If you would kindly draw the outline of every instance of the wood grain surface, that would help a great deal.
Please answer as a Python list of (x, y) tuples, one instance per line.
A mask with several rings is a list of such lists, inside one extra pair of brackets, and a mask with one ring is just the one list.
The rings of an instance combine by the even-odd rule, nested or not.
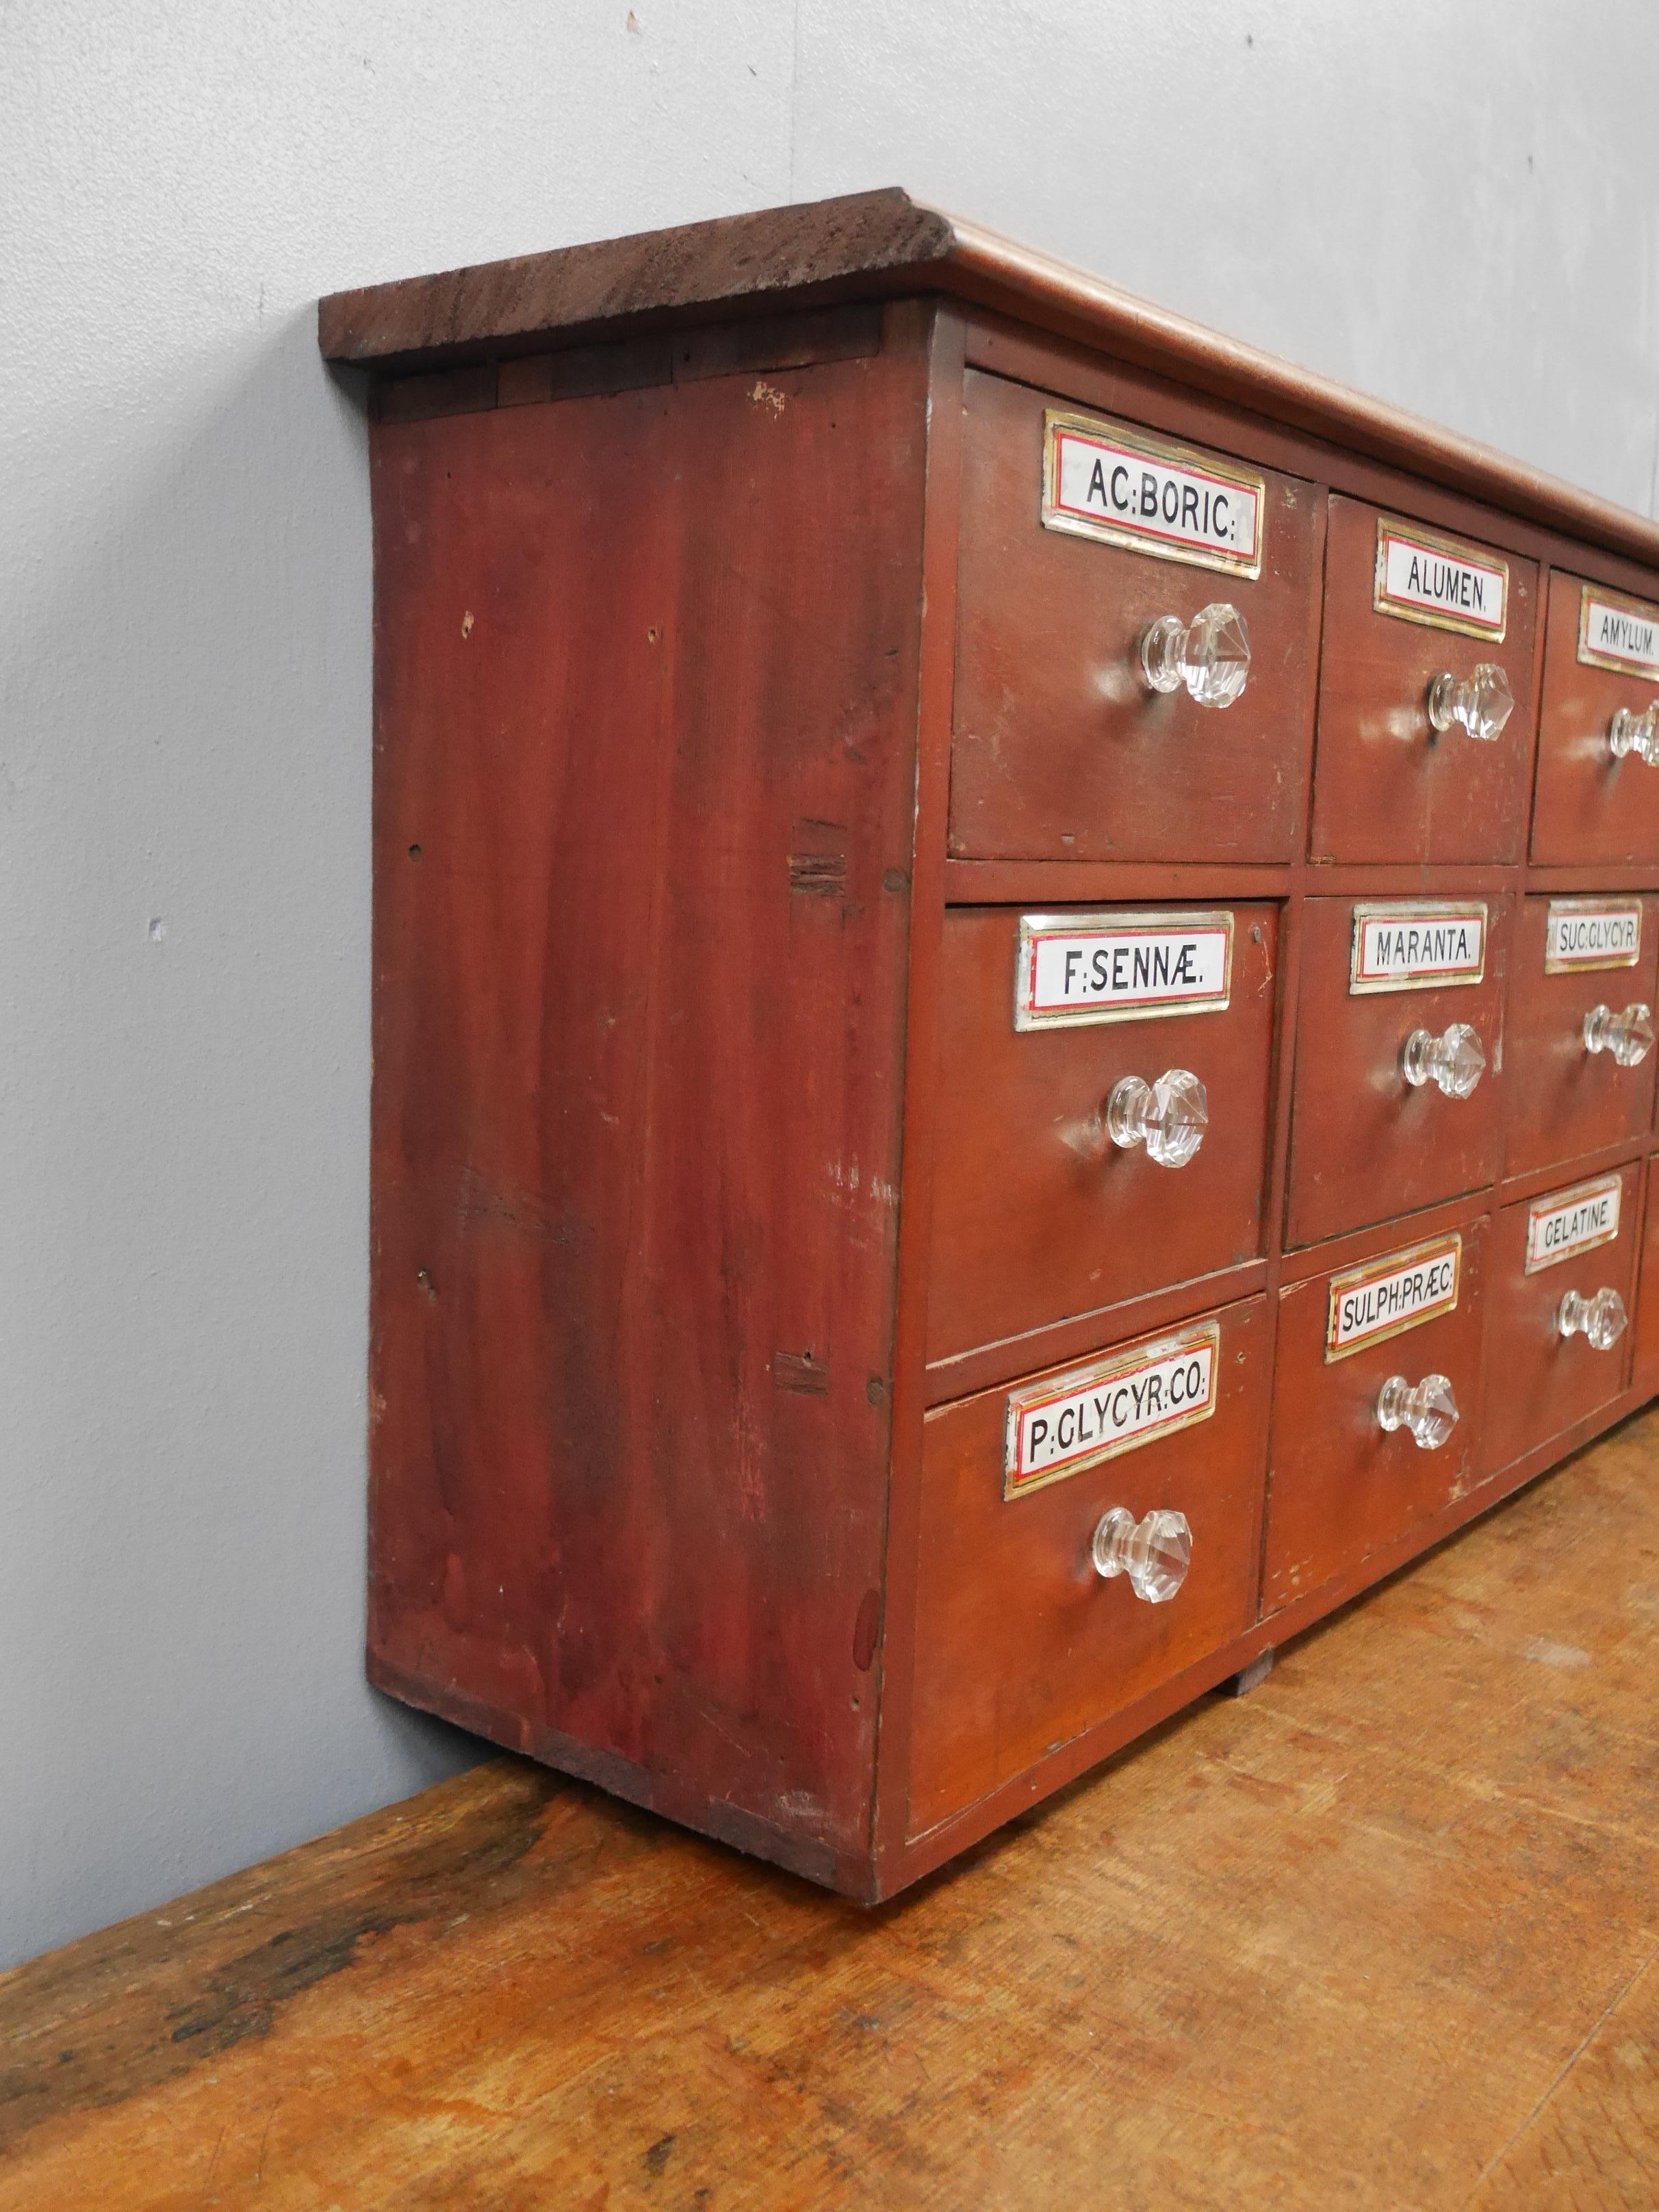
[(377, 623), (369, 1668), (381, 1686), (811, 1874), (866, 1888), (884, 1577), (913, 805), (927, 362), (913, 319), (908, 342), (801, 366), (373, 427)]
[(319, 302), (319, 340), (324, 356), (343, 363), (411, 368), (500, 357), (744, 310), (762, 313), (844, 301), (938, 292), (1158, 371), (1311, 434), (1643, 562), (1659, 562), (1659, 525), (1469, 439), (1155, 306), (1091, 273), (888, 188), (553, 250), (339, 293)]
[(1617, 761), (1607, 743), (1613, 715), (1620, 708), (1643, 714), (1659, 692), (1659, 679), (1587, 665), (1577, 658), (1583, 580), (1559, 569), (1550, 576), (1531, 849), (1535, 862), (1649, 860), (1659, 854), (1659, 770), (1633, 754)]
[(1652, 1686), (1659, 1658), (1659, 1413), (1642, 1416), (1296, 1645), (1249, 1698), (1209, 1701), (904, 1898), (871, 1913), (527, 1764), (503, 1759), (281, 1858), (0, 1978), (0, 2204), (6, 2212), (166, 2212), (218, 2205), (295, 2212), (779, 2206), (1257, 2208), (1370, 2212), (1650, 2212), (1659, 2191), (1659, 1771)]
[(1500, 1208), (1493, 1221), (1490, 1246), (1486, 1400), (1480, 1431), (1486, 1472), (1496, 1471), (1528, 1446), (1564, 1430), (1616, 1395), (1628, 1378), (1634, 1339), (1628, 1328), (1608, 1349), (1594, 1348), (1582, 1333), (1563, 1340), (1556, 1322), (1561, 1298), (1571, 1289), (1591, 1297), (1604, 1285), (1615, 1289), (1632, 1314), (1640, 1245), (1641, 1199), (1638, 1170), (1633, 1165), (1622, 1170), (1619, 1234), (1605, 1243), (1526, 1273), (1529, 1206), (1522, 1201)]
[[(1355, 902), (1310, 898), (1301, 909), (1303, 974), (1297, 1016), (1286, 1239), (1307, 1245), (1389, 1217), (1405, 1214), (1492, 1182), (1501, 1162), (1504, 1082), (1503, 1020), (1506, 995), (1510, 901), (1488, 898), (1485, 975), (1481, 981), (1354, 994), (1350, 988)], [(1468, 1097), (1449, 1098), (1431, 1082), (1413, 1089), (1401, 1073), (1401, 1054), (1408, 1036), (1420, 1026), (1438, 1037), (1454, 1023), (1474, 1026), (1487, 1054), (1487, 1069)]]
[[(1315, 860), (1355, 863), (1419, 861), (1472, 864), (1516, 861), (1524, 850), (1534, 740), (1534, 623), (1539, 584), (1535, 564), (1509, 556), (1508, 621), (1503, 641), (1475, 638), (1376, 610), (1374, 605), (1379, 520), (1389, 520), (1368, 505), (1334, 495), (1330, 502), (1310, 838)], [(1443, 671), (1462, 679), (1488, 661), (1504, 667), (1513, 688), (1514, 708), (1498, 738), (1476, 741), (1457, 726), (1437, 733), (1428, 720), (1428, 694), (1434, 678)]]
[(1533, 895), (1517, 902), (1505, 1036), (1505, 1170), (1509, 1176), (1551, 1166), (1641, 1137), (1653, 1119), (1656, 1054), (1651, 1051), (1634, 1067), (1620, 1066), (1610, 1049), (1592, 1055), (1584, 1044), (1584, 1017), (1600, 1003), (1619, 1011), (1634, 1001), (1651, 1006), (1659, 994), (1659, 899), (1634, 899), (1642, 913), (1639, 959), (1634, 966), (1547, 975), (1550, 898)]
[[(1326, 1356), (1333, 1273), (1311, 1278), (1282, 1291), (1279, 1312), (1263, 1577), (1263, 1610), (1275, 1610), (1402, 1534), (1473, 1488), (1479, 1473), (1487, 1223), (1477, 1220), (1462, 1229), (1457, 1308), (1330, 1362)], [(1442, 1448), (1421, 1450), (1407, 1428), (1385, 1432), (1377, 1420), (1378, 1397), (1387, 1378), (1401, 1372), (1412, 1384), (1432, 1371), (1449, 1378), (1459, 1408), (1458, 1427)], [(1400, 1224), (1401, 1248), (1413, 1243), (1410, 1224)]]
[[(1039, 525), (1036, 495), (1042, 481), (1045, 412), (1059, 397), (974, 370), (966, 378), (957, 672), (949, 851), (970, 859), (1285, 863), (1302, 845), (1317, 674), (1325, 499), (1309, 482), (1266, 474), (1258, 580), (1163, 559)], [(1149, 623), (1170, 613), (1188, 623), (1207, 603), (1233, 604), (1246, 620), (1253, 656), (1243, 695), (1222, 712), (1198, 706), (1182, 690), (1166, 696), (1149, 690), (1139, 668), (1139, 640)]]
[[(934, 1158), (933, 1271), (928, 1304), (928, 1355), (936, 1361), (1243, 1263), (1261, 1253), (1277, 988), (1278, 908), (1238, 902), (1225, 907), (1234, 923), (1230, 1006), (1218, 1011), (1016, 1031), (1009, 1017), (1018, 955), (1019, 908), (952, 908), (946, 914), (939, 989), (938, 1095), (950, 1105), (940, 1116)], [(1158, 1165), (1140, 1149), (1118, 1149), (1098, 1124), (1117, 1080), (1133, 1074), (1151, 1084), (1170, 1067), (1193, 1071), (1206, 1085), (1212, 1122), (1198, 1154), (1178, 1171)], [(1001, 1371), (1012, 1376), (1033, 1366), (1030, 1346), (1017, 1340), (1005, 1350)], [(1138, 1332), (1132, 1316), (1114, 1328), (1103, 1319), (1096, 1343)], [(1077, 909), (1084, 925), (1107, 908)]]

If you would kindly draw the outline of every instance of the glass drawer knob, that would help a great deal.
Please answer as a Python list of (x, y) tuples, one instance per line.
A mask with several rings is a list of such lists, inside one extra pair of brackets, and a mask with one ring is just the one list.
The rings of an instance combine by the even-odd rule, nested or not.
[(1194, 702), (1205, 708), (1224, 708), (1233, 703), (1245, 689), (1250, 662), (1249, 635), (1243, 617), (1231, 604), (1222, 602), (1204, 606), (1186, 626), (1175, 615), (1166, 614), (1152, 623), (1142, 635), (1139, 650), (1142, 677), (1152, 691), (1171, 694), (1184, 686)]
[(1127, 1149), (1144, 1145), (1148, 1156), (1155, 1164), (1176, 1169), (1186, 1165), (1200, 1150), (1207, 1125), (1207, 1096), (1202, 1081), (1188, 1069), (1169, 1069), (1151, 1085), (1137, 1075), (1123, 1077), (1114, 1087), (1105, 1103), (1107, 1132), (1115, 1146)]
[(1593, 1055), (1609, 1050), (1620, 1067), (1632, 1067), (1639, 1065), (1653, 1048), (1656, 1035), (1649, 1006), (1637, 1001), (1615, 1014), (1606, 1004), (1599, 1004), (1585, 1014), (1583, 1028), (1585, 1049)]
[(1563, 1297), (1558, 1312), (1558, 1327), (1563, 1339), (1583, 1333), (1593, 1348), (1601, 1352), (1611, 1348), (1627, 1326), (1627, 1315), (1622, 1297), (1616, 1290), (1605, 1285), (1591, 1297), (1570, 1289)]
[(1403, 1375), (1393, 1375), (1383, 1383), (1377, 1401), (1378, 1425), (1387, 1432), (1407, 1427), (1419, 1447), (1426, 1450), (1437, 1449), (1449, 1440), (1459, 1419), (1459, 1409), (1448, 1377), (1431, 1372), (1413, 1388)]
[(1186, 1578), (1191, 1558), (1191, 1530), (1185, 1516), (1168, 1509), (1152, 1510), (1139, 1523), (1128, 1508), (1110, 1508), (1096, 1525), (1091, 1540), (1091, 1559), (1098, 1575), (1108, 1579), (1126, 1573), (1135, 1595), (1150, 1603), (1162, 1603), (1174, 1597)]
[(1418, 1028), (1409, 1034), (1402, 1048), (1401, 1066), (1406, 1081), (1415, 1088), (1432, 1080), (1445, 1096), (1466, 1099), (1475, 1089), (1488, 1063), (1477, 1032), (1467, 1024), (1454, 1023), (1438, 1038), (1425, 1029)]
[(1648, 765), (1659, 764), (1659, 700), (1655, 701), (1640, 714), (1627, 708), (1620, 708), (1613, 716), (1608, 732), (1609, 750), (1616, 760), (1633, 753)]
[(1477, 665), (1467, 677), (1460, 679), (1449, 672), (1441, 672), (1431, 682), (1428, 704), (1430, 721), (1437, 732), (1446, 732), (1455, 723), (1472, 738), (1486, 742), (1497, 739), (1513, 710), (1514, 697), (1508, 677), (1499, 664), (1485, 662)]

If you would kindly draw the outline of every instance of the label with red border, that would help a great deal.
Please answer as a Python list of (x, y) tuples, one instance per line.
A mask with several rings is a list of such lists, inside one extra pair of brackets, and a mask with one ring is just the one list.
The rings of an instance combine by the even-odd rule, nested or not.
[(1255, 577), (1261, 573), (1265, 514), (1265, 479), (1216, 457), (1109, 422), (1050, 409), (1045, 411), (1042, 523), (1048, 528), (1085, 535), (1159, 557)]
[(1373, 604), (1377, 612), (1498, 642), (1506, 632), (1509, 568), (1505, 561), (1479, 548), (1379, 517)]
[(1544, 973), (1553, 975), (1637, 966), (1641, 955), (1642, 912), (1640, 900), (1553, 899), (1548, 904)]
[(1224, 1010), (1229, 1004), (1234, 918), (1231, 912), (1166, 912), (1024, 915), (1019, 922), (1013, 1014), (1015, 1030), (1105, 1023)]
[(1659, 609), (1588, 584), (1583, 585), (1577, 659), (1583, 664), (1641, 677), (1659, 678)]
[(1487, 909), (1486, 902), (1395, 901), (1356, 903), (1352, 909), (1350, 994), (1361, 994), (1428, 987), (1440, 988), (1479, 983), (1484, 977)]
[(1462, 1238), (1456, 1232), (1367, 1262), (1331, 1278), (1324, 1358), (1329, 1364), (1456, 1310), (1460, 1289)]
[(1620, 1230), (1621, 1180), (1613, 1174), (1534, 1201), (1528, 1209), (1525, 1273), (1529, 1274), (1615, 1240)]
[(1211, 1417), (1217, 1401), (1219, 1323), (1210, 1322), (1136, 1343), (1087, 1366), (1072, 1370), (1009, 1395), (1006, 1412), (1004, 1497), (1010, 1499)]

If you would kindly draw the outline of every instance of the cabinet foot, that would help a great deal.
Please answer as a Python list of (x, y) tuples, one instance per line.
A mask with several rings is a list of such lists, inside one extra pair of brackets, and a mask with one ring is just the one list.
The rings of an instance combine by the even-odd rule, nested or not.
[(1237, 1674), (1223, 1680), (1218, 1686), (1218, 1694), (1237, 1698), (1246, 1695), (1258, 1686), (1272, 1671), (1274, 1660), (1273, 1647), (1267, 1647)]

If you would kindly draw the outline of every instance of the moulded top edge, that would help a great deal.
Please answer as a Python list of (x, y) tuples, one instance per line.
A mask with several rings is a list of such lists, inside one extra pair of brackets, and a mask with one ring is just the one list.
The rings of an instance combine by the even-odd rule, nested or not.
[(665, 228), (335, 294), (319, 303), (319, 346), (330, 361), (404, 372), (562, 346), (651, 326), (875, 298), (940, 293), (1149, 368), (1287, 425), (1646, 564), (1659, 565), (1659, 525), (1469, 439), (1155, 306), (1083, 270), (948, 214), (894, 187)]

